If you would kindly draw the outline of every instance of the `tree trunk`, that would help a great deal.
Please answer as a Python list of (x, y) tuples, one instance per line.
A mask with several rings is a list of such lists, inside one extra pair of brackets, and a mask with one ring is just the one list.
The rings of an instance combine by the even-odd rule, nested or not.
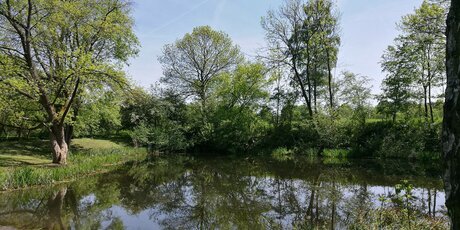
[(428, 108), (427, 93), (427, 86), (425, 85), (423, 85), (424, 99), (424, 114), (426, 121), (428, 118)]
[(329, 97), (330, 107), (332, 110), (333, 106), (333, 100), (332, 83), (332, 75), (331, 71), (330, 58), (329, 49), (327, 49), (326, 53), (327, 57), (327, 61), (328, 75), (328, 83)]
[(200, 109), (202, 125), (205, 125), (207, 122), (207, 98), (205, 85), (200, 88), (199, 98), (201, 103)]
[(65, 130), (65, 140), (68, 146), (70, 146), (74, 131), (74, 127), (73, 122), (74, 124), (77, 120), (79, 112), (80, 104), (81, 106), (80, 100), (78, 97), (76, 101), (75, 100), (75, 104), (73, 107), (72, 122), (72, 124), (70, 124), (66, 125)]
[(452, 0), (450, 10), (447, 21), (447, 49), (446, 56), (447, 84), (445, 96), (444, 114), (442, 138), (443, 144), (443, 155), (445, 166), (444, 182), (446, 195), (446, 204), (451, 221), (451, 229), (460, 229), (460, 176), (459, 172), (460, 166), (460, 154), (459, 150), (460, 146), (460, 67), (460, 0)]
[(317, 106), (317, 82), (315, 77), (313, 80), (313, 89), (314, 93), (313, 91), (314, 103), (314, 111), (316, 115), (318, 113)]
[(313, 113), (311, 101), (312, 97), (312, 84), (311, 79), (310, 60), (310, 55), (308, 50), (307, 52), (307, 59), (306, 72), (306, 76), (308, 88), (308, 93), (310, 100), (308, 107), (309, 105), (309, 111), (310, 117), (313, 117)]
[(431, 123), (434, 123), (433, 109), (431, 95), (431, 79), (428, 84), (428, 102), (430, 115), (431, 121)]
[(65, 139), (65, 135), (64, 126), (61, 124), (53, 124), (51, 128), (50, 129), (50, 137), (51, 147), (53, 159), (53, 163), (64, 165), (67, 163), (68, 147), (67, 143)]
[(297, 69), (294, 69), (294, 74), (301, 88), (301, 92), (306, 102), (308, 110), (310, 117), (313, 117), (313, 111), (312, 111), (310, 98), (307, 94), (306, 92), (305, 85), (304, 85), (299, 73), (298, 73)]

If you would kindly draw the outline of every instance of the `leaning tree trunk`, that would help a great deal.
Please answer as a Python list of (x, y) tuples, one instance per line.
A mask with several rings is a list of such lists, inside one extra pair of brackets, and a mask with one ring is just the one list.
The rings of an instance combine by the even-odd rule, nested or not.
[(56, 123), (51, 126), (49, 132), (50, 130), (50, 135), (51, 147), (53, 158), (53, 163), (64, 165), (67, 163), (68, 147), (67, 143), (65, 139), (65, 134), (64, 125), (62, 124)]
[(460, 229), (460, 144), (460, 72), (459, 74), (460, 66), (460, 0), (452, 0), (450, 10), (447, 21), (447, 50), (446, 54), (447, 84), (445, 96), (444, 114), (442, 138), (443, 144), (443, 154), (445, 165), (445, 171), (444, 180), (446, 196), (446, 205), (448, 209), (448, 213), (451, 219), (451, 229)]

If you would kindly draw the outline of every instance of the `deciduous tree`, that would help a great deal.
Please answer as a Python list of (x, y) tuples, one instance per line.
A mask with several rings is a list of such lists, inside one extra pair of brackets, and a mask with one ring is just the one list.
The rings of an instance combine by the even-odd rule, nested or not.
[(120, 65), (127, 61), (129, 57), (136, 53), (138, 41), (132, 29), (133, 21), (130, 15), (131, 3), (126, 0), (80, 0), (72, 1), (50, 0), (2, 0), (0, 4), (0, 54), (3, 58), (0, 65), (3, 70), (8, 70), (1, 75), (0, 83), (9, 87), (21, 95), (23, 100), (39, 103), (47, 118), (41, 122), (49, 129), (53, 163), (66, 164), (68, 149), (64, 129), (67, 116), (71, 110), (79, 91), (88, 84), (104, 84), (108, 82), (124, 83), (125, 79)]
[(238, 46), (234, 45), (232, 41), (228, 35), (222, 32), (216, 31), (208, 26), (201, 26), (193, 29), (192, 33), (188, 33), (181, 39), (172, 44), (166, 45), (163, 50), (163, 54), (158, 58), (163, 66), (164, 77), (160, 80), (185, 96), (191, 96), (198, 99), (201, 104), (201, 111), (204, 120), (206, 116), (206, 110), (208, 98), (214, 89), (213, 85), (220, 74), (230, 70), (243, 60), (243, 57)]

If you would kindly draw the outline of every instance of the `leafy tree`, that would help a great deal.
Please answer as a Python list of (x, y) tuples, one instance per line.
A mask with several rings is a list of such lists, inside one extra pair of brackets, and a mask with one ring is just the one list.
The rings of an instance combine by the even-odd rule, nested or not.
[(305, 2), (301, 0), (286, 0), (282, 6), (276, 11), (269, 11), (267, 16), (262, 19), (262, 26), (266, 32), (266, 37), (269, 47), (270, 56), (265, 58), (273, 65), (288, 67), (292, 74), (292, 84), (301, 94), (306, 104), (310, 117), (317, 111), (318, 99), (321, 92), (321, 88), (327, 81), (328, 100), (331, 108), (333, 104), (333, 91), (332, 68), (336, 66), (338, 48), (340, 44), (340, 38), (338, 35), (338, 17), (333, 2), (328, 0), (312, 0)]
[(254, 109), (264, 103), (268, 96), (267, 88), (271, 82), (271, 80), (267, 78), (265, 74), (266, 70), (262, 64), (243, 64), (238, 66), (233, 73), (227, 73), (222, 76), (218, 86), (217, 94), (220, 101), (228, 108), (237, 107), (246, 107)]
[(276, 66), (283, 66), (288, 67), (292, 74), (292, 80), (293, 84), (300, 92), (306, 104), (310, 117), (313, 117), (312, 98), (312, 89), (310, 72), (308, 60), (304, 60), (304, 54), (309, 51), (309, 39), (311, 38), (310, 31), (303, 29), (304, 23), (307, 19), (308, 15), (305, 14), (304, 8), (304, 4), (302, 0), (286, 0), (282, 6), (276, 11), (270, 10), (262, 20), (262, 26), (266, 33), (266, 37), (270, 57), (266, 57), (271, 65)]
[(121, 0), (108, 0), (46, 1), (42, 0), (32, 1), (6, 0), (0, 2), (0, 55), (5, 59), (0, 64), (2, 69), (7, 71), (1, 75), (0, 83), (12, 88), (21, 95), (21, 99), (38, 103), (46, 115), (46, 119), (41, 121), (49, 130), (52, 149), (53, 163), (66, 164), (68, 148), (65, 138), (64, 128), (67, 116), (81, 88), (89, 84), (104, 84), (108, 82), (124, 83), (125, 79), (120, 65), (137, 52), (136, 48), (138, 43), (137, 39), (132, 29), (133, 21), (130, 16), (131, 5), (129, 1)]
[(351, 107), (354, 111), (354, 113), (361, 122), (361, 124), (365, 124), (366, 114), (366, 109), (370, 104), (369, 100), (371, 97), (371, 91), (369, 85), (369, 80), (367, 77), (358, 75), (350, 72), (343, 72), (342, 75), (343, 77), (339, 83), (340, 87), (341, 87), (340, 96), (343, 103)]
[(417, 72), (416, 81), (421, 87), (421, 92), (424, 103), (425, 115), (426, 118), (430, 117), (432, 123), (434, 122), (432, 97), (434, 97), (433, 92), (435, 88), (441, 84), (445, 74), (445, 66), (444, 62), (445, 58), (445, 37), (444, 33), (445, 29), (445, 9), (438, 3), (431, 3), (425, 0), (420, 7), (412, 14), (407, 15), (403, 17), (399, 27), (403, 33), (399, 38), (405, 43), (413, 48), (404, 50), (407, 52), (412, 52), (415, 58), (410, 60), (414, 64), (414, 68)]
[[(339, 15), (332, 0), (310, 0), (304, 7), (305, 14), (308, 15), (307, 19), (303, 25), (303, 30), (308, 32), (304, 34), (305, 38), (309, 43), (310, 51), (305, 54), (307, 60), (310, 60), (310, 67), (306, 67), (312, 70), (312, 78), (314, 102), (315, 110), (316, 108), (318, 91), (317, 89), (322, 82), (327, 82), (327, 89), (328, 93), (327, 97), (330, 108), (334, 107), (333, 79), (332, 70), (337, 64), (337, 57), (340, 44), (339, 27)], [(328, 79), (322, 81), (322, 78)]]
[(17, 137), (20, 138), (24, 136), (29, 136), (32, 131), (43, 129), (43, 124), (39, 122), (44, 119), (44, 115), (41, 110), (40, 106), (36, 102), (26, 101), (22, 100), (21, 96), (14, 90), (9, 87), (0, 84), (0, 90), (3, 94), (0, 94), (0, 137), (2, 134), (8, 137), (11, 132), (14, 131)]
[(408, 52), (412, 47), (404, 43), (394, 46), (389, 46), (382, 57), (382, 61), (381, 64), (383, 69), (387, 74), (386, 78), (383, 80), (382, 87), (383, 94), (380, 97), (380, 104), (382, 107), (381, 111), (392, 116), (392, 120), (396, 121), (397, 112), (401, 112), (406, 110), (409, 102), (412, 97), (412, 85), (415, 79), (416, 69), (412, 52)]
[(271, 81), (266, 75), (264, 66), (260, 64), (243, 64), (238, 66), (234, 72), (222, 75), (221, 81), (218, 86), (218, 106), (212, 120), (214, 128), (213, 141), (219, 150), (234, 152), (246, 151), (254, 147), (263, 139), (267, 132), (269, 125), (267, 121), (263, 120), (258, 113), (267, 102), (269, 95), (267, 89)]
[(130, 96), (124, 103), (121, 110), (121, 120), (123, 128), (129, 131), (129, 134), (135, 146), (148, 145), (156, 150), (169, 151), (175, 151), (184, 150), (188, 147), (190, 140), (185, 138), (187, 131), (186, 125), (189, 123), (188, 119), (187, 108), (184, 101), (178, 96), (169, 92), (165, 92), (161, 94), (154, 94), (153, 92), (162, 91), (157, 88), (152, 88), (150, 92), (146, 92), (140, 88), (135, 88)]
[(80, 137), (84, 136), (88, 136), (92, 137), (96, 135), (100, 136), (105, 135), (113, 134), (121, 129), (121, 121), (120, 112), (123, 98), (125, 97), (121, 91), (121, 90), (114, 88), (98, 88), (100, 89), (84, 90), (80, 95), (78, 104), (79, 108), (78, 120), (71, 121), (73, 126), (75, 126), (75, 135)]
[(220, 74), (230, 70), (243, 60), (243, 57), (238, 46), (234, 45), (232, 41), (228, 35), (222, 32), (214, 31), (210, 26), (202, 26), (194, 28), (192, 33), (188, 33), (181, 39), (172, 44), (166, 45), (163, 50), (163, 54), (159, 59), (163, 66), (164, 76), (161, 80), (179, 93), (186, 96), (192, 96), (198, 99), (201, 104), (201, 111), (204, 120), (206, 111), (207, 102), (214, 89), (214, 84)]

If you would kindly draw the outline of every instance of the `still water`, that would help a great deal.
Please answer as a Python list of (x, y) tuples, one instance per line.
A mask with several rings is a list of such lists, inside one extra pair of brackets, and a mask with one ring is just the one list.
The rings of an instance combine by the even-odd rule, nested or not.
[(38, 188), (5, 193), (0, 193), (0, 228), (37, 229), (235, 229), (287, 229), (320, 226), (330, 229), (342, 229), (353, 223), (359, 214), (365, 213), (384, 205), (379, 197), (381, 195), (389, 196), (395, 192), (394, 186), (404, 180), (408, 180), (413, 186), (413, 206), (421, 213), (429, 216), (442, 217), (446, 216), (445, 200), (439, 168), (434, 164), (419, 164), (397, 161), (356, 160), (352, 161), (326, 160), (305, 158), (287, 159), (275, 159), (268, 157), (224, 157), (202, 158), (183, 156), (157, 158), (129, 165), (110, 173), (80, 179), (72, 183), (45, 188)]

